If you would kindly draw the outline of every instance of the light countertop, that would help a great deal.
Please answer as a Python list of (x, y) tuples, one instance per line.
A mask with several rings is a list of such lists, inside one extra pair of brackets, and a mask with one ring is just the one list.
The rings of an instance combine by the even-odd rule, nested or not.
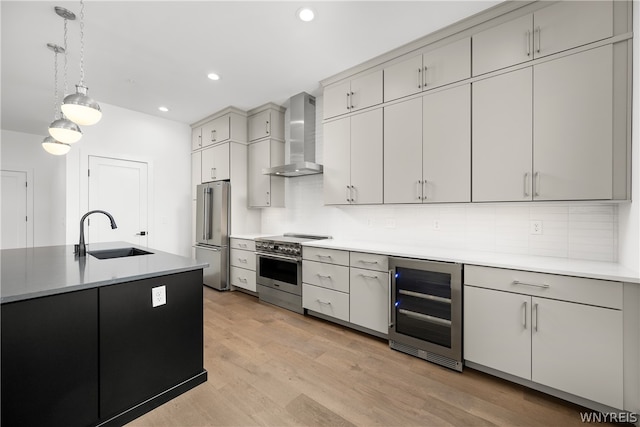
[(266, 234), (262, 233), (262, 234), (255, 233), (253, 234), (233, 234), (229, 237), (233, 239), (253, 240), (257, 238), (274, 235), (272, 234)]
[(640, 274), (616, 263), (596, 261), (524, 255), (485, 252), (477, 251), (405, 245), (395, 243), (336, 240), (331, 239), (303, 243), (303, 246), (371, 253), (393, 256), (477, 265), (482, 266), (522, 270), (545, 273), (626, 282), (640, 284)]
[(153, 254), (110, 259), (98, 259), (89, 254), (80, 259), (73, 252), (73, 245), (0, 250), (1, 264), (0, 303), (5, 303), (126, 282), (199, 269), (207, 267), (207, 263), (149, 248), (141, 247), (125, 242), (94, 243), (87, 245), (87, 251), (133, 247), (151, 252)]

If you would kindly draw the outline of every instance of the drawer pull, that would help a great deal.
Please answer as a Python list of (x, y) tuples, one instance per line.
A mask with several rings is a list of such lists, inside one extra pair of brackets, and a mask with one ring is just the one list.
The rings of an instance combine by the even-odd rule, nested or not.
[(370, 275), (360, 274), (360, 276), (366, 279), (376, 279), (376, 281), (379, 277), (378, 276), (374, 276)]
[(239, 262), (247, 264), (246, 263), (249, 261), (245, 258), (238, 258)]
[(331, 305), (331, 302), (329, 301), (323, 300), (318, 298), (318, 299), (315, 300), (320, 304), (329, 305)]
[(378, 264), (378, 261), (372, 261), (362, 260), (358, 260), (360, 261), (356, 261), (358, 262), (366, 264)]
[(238, 246), (242, 248), (247, 248), (247, 244), (243, 243), (239, 243)]
[(240, 282), (247, 283), (247, 279), (242, 277), (238, 276), (238, 279)]
[(523, 282), (516, 280), (515, 280), (511, 283), (514, 285), (518, 285), (534, 287), (546, 289), (551, 287), (547, 284), (536, 284)]
[(316, 255), (318, 258), (331, 259), (332, 259), (332, 256), (330, 255), (326, 255), (318, 254)]
[(319, 273), (317, 273), (317, 276), (322, 279), (331, 279), (331, 276), (329, 275), (323, 275)]

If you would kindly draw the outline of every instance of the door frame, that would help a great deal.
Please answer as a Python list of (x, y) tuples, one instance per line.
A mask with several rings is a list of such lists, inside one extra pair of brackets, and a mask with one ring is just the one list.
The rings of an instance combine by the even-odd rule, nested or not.
[(26, 248), (34, 248), (35, 215), (34, 208), (34, 197), (33, 170), (21, 170), (9, 168), (0, 170), (4, 172), (12, 172), (25, 173), (26, 175), (27, 188), (26, 193), (26, 214), (28, 218), (26, 228)]

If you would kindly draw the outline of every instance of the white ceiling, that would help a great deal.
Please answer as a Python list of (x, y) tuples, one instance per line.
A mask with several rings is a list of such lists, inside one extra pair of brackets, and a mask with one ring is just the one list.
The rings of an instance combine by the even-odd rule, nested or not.
[[(87, 1), (85, 6), (85, 80), (91, 96), (97, 101), (190, 124), (230, 105), (246, 110), (271, 101), (282, 104), (291, 96), (302, 91), (319, 94), (319, 81), (494, 5), (500, 1), (322, 1), (318, 2), (292, 1)], [(3, 1), (1, 6), (1, 125), (3, 129), (44, 135), (53, 115), (53, 53), (45, 47), (47, 42), (63, 45), (63, 20), (54, 13), (54, 6), (62, 6), (79, 15), (80, 1)], [(79, 79), (79, 20), (69, 21), (68, 52), (69, 92)], [(312, 6), (318, 18), (309, 24), (298, 20), (294, 13), (302, 6)], [(214, 82), (205, 77), (210, 72), (221, 74), (221, 80)], [(161, 104), (171, 109), (167, 114), (157, 110)], [(59, 76), (62, 83), (62, 57)]]

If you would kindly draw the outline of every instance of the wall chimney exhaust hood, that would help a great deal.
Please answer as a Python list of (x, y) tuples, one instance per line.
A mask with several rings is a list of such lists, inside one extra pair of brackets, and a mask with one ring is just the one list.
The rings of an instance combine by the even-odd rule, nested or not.
[(315, 97), (303, 92), (290, 98), (289, 112), (290, 118), (289, 135), (289, 163), (284, 165), (263, 169), (262, 173), (266, 175), (289, 177), (293, 177), (317, 174), (323, 173), (323, 166), (315, 163)]

